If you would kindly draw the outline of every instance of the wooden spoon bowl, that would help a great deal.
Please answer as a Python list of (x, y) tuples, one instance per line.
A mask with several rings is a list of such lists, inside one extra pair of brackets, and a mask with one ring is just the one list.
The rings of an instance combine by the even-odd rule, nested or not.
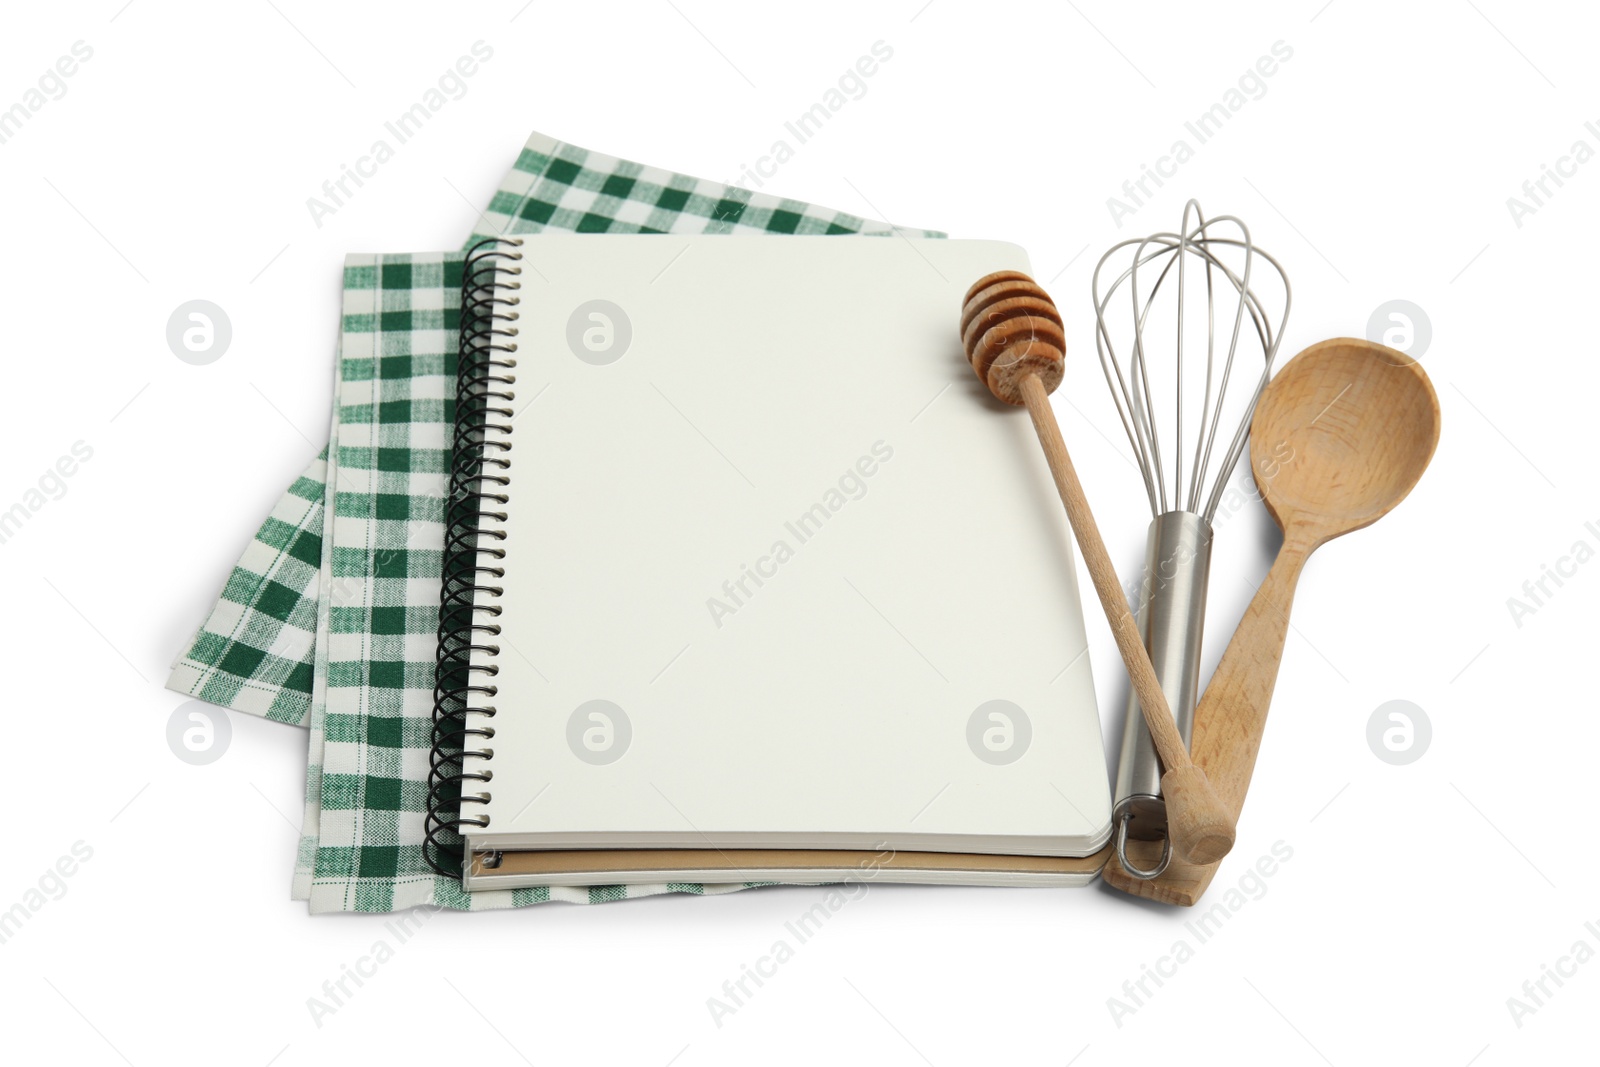
[(1265, 389), (1252, 423), (1251, 450), (1254, 476), (1268, 510), (1282, 530), (1308, 540), (1308, 550), (1330, 539), (1372, 524), (1405, 498), (1427, 468), (1440, 436), (1440, 409), (1432, 385), (1417, 363), (1392, 349), (1361, 339), (1337, 338), (1312, 345), (1287, 364)]

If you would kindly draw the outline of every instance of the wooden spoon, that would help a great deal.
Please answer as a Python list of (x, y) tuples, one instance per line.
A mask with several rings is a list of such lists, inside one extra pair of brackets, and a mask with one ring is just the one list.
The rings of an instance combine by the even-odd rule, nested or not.
[[(1285, 643), (1292, 600), (1301, 570), (1311, 552), (1329, 540), (1372, 524), (1401, 502), (1415, 485), (1433, 456), (1440, 434), (1440, 410), (1434, 389), (1419, 365), (1401, 352), (1362, 339), (1335, 338), (1308, 347), (1281, 369), (1262, 394), (1251, 427), (1252, 472), (1267, 508), (1285, 536), (1279, 553), (1236, 630), (1196, 709), (1190, 753), (1235, 821), (1240, 813), (1253, 771)], [(1105, 873), (1107, 882), (1132, 894), (1192, 906), (1208, 885), (1218, 865), (1186, 863), (1176, 857), (1162, 877), (1148, 881), (1133, 879), (1112, 860)]]

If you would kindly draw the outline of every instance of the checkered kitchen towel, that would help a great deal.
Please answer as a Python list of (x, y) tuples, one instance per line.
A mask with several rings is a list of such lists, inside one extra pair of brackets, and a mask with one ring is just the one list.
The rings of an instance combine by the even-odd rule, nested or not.
[[(456, 882), (433, 875), (422, 858), (435, 647), (462, 253), (352, 257), (347, 261), (333, 440), (281, 499), (236, 566), (215, 608), (173, 670), (167, 687), (225, 707), (311, 727), (306, 814), (293, 895), (317, 911), (386, 911), (426, 904), (475, 909), (516, 906), (552, 899), (595, 902), (673, 891), (716, 892), (740, 888), (674, 884), (464, 893)], [(535, 134), (528, 142), (467, 244), (489, 235), (546, 231), (662, 233), (943, 235), (907, 230), (591, 153)]]

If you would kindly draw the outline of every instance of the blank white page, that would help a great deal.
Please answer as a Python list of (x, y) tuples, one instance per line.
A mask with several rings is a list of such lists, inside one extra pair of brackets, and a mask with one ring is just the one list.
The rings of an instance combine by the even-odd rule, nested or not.
[(1109, 792), (1068, 527), (1025, 411), (995, 402), (964, 360), (956, 329), (964, 291), (986, 272), (1030, 267), (1020, 247), (996, 242), (891, 238), (544, 235), (525, 241), (506, 559), (488, 831), (471, 834), (472, 847), (879, 847), (1051, 855), (1089, 854), (1108, 838)]

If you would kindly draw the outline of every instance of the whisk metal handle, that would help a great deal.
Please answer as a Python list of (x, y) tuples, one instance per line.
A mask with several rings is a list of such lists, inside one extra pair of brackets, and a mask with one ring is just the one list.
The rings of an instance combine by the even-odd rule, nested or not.
[[(1168, 512), (1154, 519), (1149, 528), (1143, 579), (1139, 592), (1138, 626), (1180, 733), (1187, 744), (1191, 737), (1199, 686), (1199, 669), (1212, 537), (1211, 527), (1196, 513), (1181, 510)], [(1135, 694), (1129, 694), (1118, 767), (1114, 814), (1118, 859), (1125, 871), (1137, 878), (1153, 878), (1164, 872), (1171, 855), (1170, 847), (1163, 848), (1161, 860), (1152, 868), (1140, 869), (1126, 855), (1126, 840), (1160, 841), (1167, 837), (1167, 811), (1161, 792), (1161, 766)]]

